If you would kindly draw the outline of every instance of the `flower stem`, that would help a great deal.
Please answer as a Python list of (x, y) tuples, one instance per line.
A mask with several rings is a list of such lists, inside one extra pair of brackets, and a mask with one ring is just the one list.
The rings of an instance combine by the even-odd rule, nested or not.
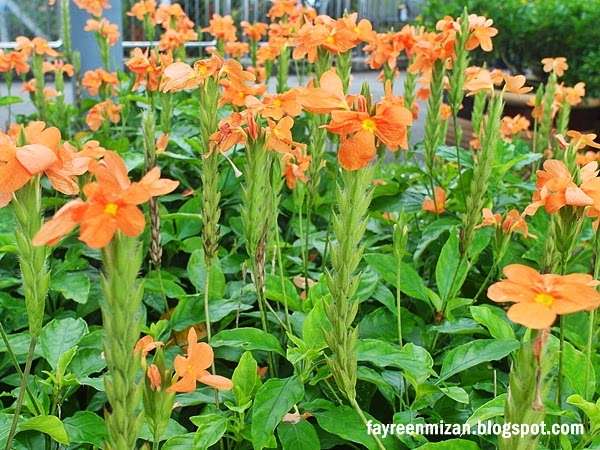
[[(359, 416), (364, 425), (367, 426), (368, 421), (359, 405), (358, 404), (356, 400), (357, 399), (352, 399), (351, 404), (354, 409)], [(371, 433), (372, 438), (373, 438), (380, 450), (386, 450), (385, 446), (384, 446), (377, 435), (373, 433)]]

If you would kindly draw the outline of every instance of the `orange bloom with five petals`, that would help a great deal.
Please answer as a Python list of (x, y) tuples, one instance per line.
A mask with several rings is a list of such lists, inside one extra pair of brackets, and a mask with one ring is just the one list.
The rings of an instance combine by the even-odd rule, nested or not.
[(503, 273), (507, 278), (498, 282), (489, 287), (487, 294), (492, 301), (499, 302), (515, 302), (507, 311), (508, 318), (514, 322), (533, 329), (544, 329), (549, 327), (555, 322), (557, 315), (569, 314), (580, 311), (590, 311), (600, 307), (600, 295), (594, 287), (600, 282), (594, 281), (592, 276), (587, 274), (571, 274), (562, 276), (553, 274), (541, 274), (532, 268), (518, 264), (512, 264), (505, 267)]

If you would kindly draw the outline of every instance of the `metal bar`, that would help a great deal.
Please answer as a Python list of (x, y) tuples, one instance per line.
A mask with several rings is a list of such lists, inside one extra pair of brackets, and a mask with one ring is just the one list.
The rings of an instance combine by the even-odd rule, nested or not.
[(6, 0), (6, 6), (20, 21), (24, 25), (37, 36), (41, 37), (47, 40), (48, 38), (47, 34), (42, 31), (31, 19), (28, 15), (23, 12), (12, 0)]

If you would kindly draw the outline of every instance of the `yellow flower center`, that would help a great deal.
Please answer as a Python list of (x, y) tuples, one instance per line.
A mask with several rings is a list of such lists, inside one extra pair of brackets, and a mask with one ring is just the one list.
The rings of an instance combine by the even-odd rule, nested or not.
[(113, 203), (110, 203), (105, 206), (104, 213), (110, 215), (114, 217), (116, 217), (119, 206), (117, 204)]
[(280, 99), (277, 99), (273, 102), (276, 107), (280, 107), (282, 102), (281, 101)]
[(361, 33), (361, 31), (359, 27), (355, 27), (354, 30), (354, 32), (358, 35), (362, 34)]
[(237, 93), (238, 97), (243, 98), (245, 97), (245, 93), (241, 91)]
[(546, 306), (551, 306), (555, 300), (553, 296), (547, 293), (541, 293), (535, 296), (535, 302), (540, 303)]
[(329, 36), (326, 38), (326, 42), (330, 44), (335, 42), (334, 38), (333, 36)]
[(201, 75), (205, 75), (207, 71), (207, 70), (206, 66), (200, 66), (198, 70), (200, 74)]
[(362, 129), (370, 132), (373, 133), (376, 131), (377, 127), (375, 122), (371, 119), (366, 119), (362, 121)]

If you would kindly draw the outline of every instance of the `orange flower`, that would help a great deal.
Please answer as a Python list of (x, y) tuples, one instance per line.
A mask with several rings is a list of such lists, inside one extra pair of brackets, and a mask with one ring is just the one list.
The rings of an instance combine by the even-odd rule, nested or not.
[(204, 80), (212, 76), (217, 76), (220, 71), (223, 67), (225, 63), (222, 57), (218, 54), (214, 54), (208, 59), (199, 60), (195, 62), (193, 68), (187, 64), (179, 61), (169, 65), (165, 68), (160, 88), (164, 92), (192, 89), (197, 86), (204, 83)]
[(157, 55), (157, 53), (148, 49), (145, 53), (139, 48), (135, 47), (132, 56), (125, 64), (130, 70), (136, 74), (136, 78), (131, 91), (135, 91), (140, 85), (144, 85), (150, 91), (156, 91), (159, 87), (161, 77), (166, 66), (170, 65), (173, 61), (173, 57), (171, 52), (163, 53)]
[(146, 358), (149, 352), (161, 346), (164, 346), (164, 343), (160, 341), (154, 341), (152, 336), (147, 335), (140, 339), (139, 339), (134, 348), (134, 355), (141, 351), (141, 364), (143, 369), (146, 370), (147, 365)]
[(292, 89), (280, 94), (265, 94), (261, 102), (255, 97), (246, 97), (245, 106), (249, 109), (258, 113), (264, 118), (271, 118), (275, 120), (279, 120), (285, 115), (293, 116), (294, 117), (300, 115), (302, 111), (302, 106), (298, 100), (298, 89)]
[(478, 16), (474, 14), (468, 16), (470, 35), (464, 47), (468, 50), (472, 50), (480, 46), (485, 51), (492, 51), (492, 46), (491, 37), (492, 37), (498, 34), (498, 30), (492, 27), (493, 21), (482, 16)]
[(376, 137), (391, 150), (396, 151), (399, 147), (408, 149), (407, 134), (407, 127), (413, 123), (412, 113), (402, 106), (384, 101), (376, 106), (375, 115), (371, 116), (367, 111), (332, 111), (332, 121), (324, 128), (333, 133), (342, 136), (342, 144), (338, 153), (338, 159), (342, 167), (347, 170), (356, 170), (367, 166), (376, 154), (375, 139)]
[(225, 53), (229, 55), (233, 58), (238, 59), (249, 53), (249, 44), (244, 42), (237, 42), (229, 41), (225, 43), (224, 49)]
[[(86, 171), (89, 160), (88, 156), (76, 154), (66, 146), (59, 146), (61, 137), (59, 130), (54, 127), (46, 128), (45, 122), (37, 121), (22, 129), (27, 141), (26, 145), (17, 147), (13, 138), (3, 134), (0, 137), (0, 193), (9, 194), (21, 188), (35, 175), (45, 173), (54, 188), (67, 195), (74, 195), (80, 191), (74, 177), (80, 175)], [(16, 131), (21, 132), (20, 128)]]
[(528, 137), (530, 136), (529, 130), (530, 122), (529, 120), (519, 114), (515, 115), (517, 116), (512, 117), (508, 116), (503, 116), (500, 131), (500, 133), (503, 139), (508, 142), (512, 142), (512, 138), (522, 132), (526, 132)]
[(128, 11), (126, 15), (136, 17), (136, 20), (143, 21), (147, 15), (151, 18), (151, 24), (155, 26), (156, 22), (152, 18), (156, 11), (157, 4), (155, 0), (140, 0), (132, 6), (129, 12)]
[[(103, 68), (99, 68), (93, 71), (91, 70), (86, 71), (83, 77), (82, 82), (83, 87), (85, 87), (92, 96), (98, 95), (100, 87), (106, 86), (104, 87), (112, 86), (114, 87), (119, 85), (119, 81), (116, 72), (108, 73)], [(113, 93), (115, 92), (113, 88)]]
[(202, 32), (207, 32), (216, 38), (225, 41), (237, 41), (236, 30), (233, 19), (230, 15), (222, 16), (218, 14), (213, 14), (212, 18), (209, 22), (209, 26), (201, 29)]
[(282, 162), (285, 166), (282, 173), (286, 180), (286, 184), (289, 189), (294, 189), (297, 184), (297, 179), (307, 184), (308, 180), (305, 174), (309, 167), (311, 159), (311, 157), (307, 155), (305, 149), (298, 147), (283, 156)]
[(108, 118), (114, 125), (120, 121), (120, 111), (124, 105), (115, 105), (110, 99), (103, 102), (99, 102), (90, 109), (86, 117), (86, 123), (92, 131), (97, 131), (101, 126), (104, 121)]
[(243, 30), (243, 35), (247, 36), (250, 40), (259, 41), (267, 34), (268, 24), (261, 22), (256, 22), (252, 24), (247, 21), (242, 21), (240, 24)]
[(130, 237), (137, 237), (143, 232), (145, 225), (144, 214), (135, 206), (146, 202), (152, 197), (169, 193), (178, 186), (178, 182), (160, 178), (160, 170), (156, 167), (151, 170), (138, 182), (133, 183), (129, 180), (124, 162), (115, 152), (107, 151), (103, 161), (90, 163), (90, 171), (98, 181), (86, 185), (83, 189), (87, 200), (77, 199), (66, 204), (57, 212), (53, 218), (44, 224), (33, 240), (34, 246), (54, 245), (64, 236), (80, 225), (80, 239), (92, 248), (101, 248), (106, 246), (112, 239), (117, 230)]
[(95, 32), (100, 36), (106, 40), (110, 46), (114, 46), (118, 42), (120, 35), (117, 24), (111, 24), (107, 19), (103, 18), (99, 20), (93, 19), (88, 19), (84, 28), (85, 31), (91, 31)]
[(56, 57), (60, 54), (50, 47), (48, 42), (44, 39), (40, 37), (36, 37), (31, 40), (23, 36), (19, 36), (16, 38), (17, 46), (15, 47), (15, 51), (20, 51), (29, 56), (30, 56), (32, 52), (40, 56), (47, 56)]
[(565, 57), (559, 57), (555, 58), (545, 58), (540, 61), (544, 64), (543, 70), (548, 73), (551, 72), (555, 72), (557, 76), (563, 76), (564, 72), (568, 69), (568, 65)]
[(150, 386), (151, 390), (159, 392), (161, 390), (162, 380), (159, 368), (155, 364), (151, 364), (148, 368), (147, 375), (150, 381)]
[[(573, 130), (567, 131), (567, 136), (572, 137), (570, 144), (577, 150), (583, 149), (588, 146), (595, 148), (600, 149), (600, 143), (596, 143), (594, 140), (596, 139), (597, 135), (592, 133), (587, 134), (583, 134), (577, 131)], [(568, 148), (569, 144), (567, 143), (562, 135), (558, 134), (556, 137), (560, 144), (564, 148)]]
[(557, 315), (568, 314), (580, 311), (590, 311), (600, 307), (600, 295), (594, 287), (600, 282), (594, 281), (592, 275), (582, 274), (571, 274), (563, 276), (552, 274), (541, 274), (532, 268), (518, 264), (513, 264), (505, 267), (503, 273), (507, 279), (498, 282), (489, 287), (487, 294), (492, 301), (499, 302), (514, 302), (507, 312), (509, 320), (533, 329), (544, 329), (550, 327), (556, 319)]
[(193, 392), (196, 388), (196, 381), (200, 382), (220, 390), (231, 390), (233, 386), (231, 380), (221, 376), (210, 374), (206, 369), (210, 367), (213, 363), (214, 355), (212, 348), (207, 343), (197, 343), (197, 333), (193, 327), (189, 329), (188, 339), (187, 358), (177, 355), (174, 361), (174, 365), (175, 371), (179, 379), (176, 383), (167, 388), (166, 392)]
[(518, 75), (514, 76), (504, 75), (505, 83), (504, 90), (508, 92), (514, 93), (519, 95), (532, 91), (533, 87), (524, 86), (526, 79), (524, 75)]
[[(441, 214), (445, 211), (446, 199), (446, 193), (444, 189), (436, 186), (434, 189), (434, 194), (435, 202), (433, 199), (427, 198), (423, 201), (422, 208), (425, 211)], [(437, 210), (435, 209), (437, 204)]]
[(533, 196), (531, 204), (525, 208), (525, 214), (533, 216), (539, 207), (544, 206), (547, 212), (551, 214), (568, 205), (582, 207), (594, 205), (594, 199), (590, 196), (595, 195), (598, 189), (596, 176), (598, 173), (596, 162), (592, 162), (580, 169), (582, 182), (581, 186), (577, 186), (573, 181), (573, 177), (563, 162), (558, 160), (546, 160), (543, 165), (544, 170), (538, 170), (536, 184), (537, 189)]
[(483, 222), (475, 227), (475, 229), (488, 226), (501, 227), (504, 234), (505, 233), (511, 233), (514, 231), (522, 231), (525, 238), (530, 237), (537, 240), (537, 236), (528, 233), (528, 228), (524, 218), (526, 213), (521, 214), (515, 209), (509, 211), (503, 222), (501, 214), (493, 214), (489, 208), (483, 208), (482, 213), (484, 218)]
[(111, 7), (108, 0), (73, 0), (75, 4), (78, 8), (82, 9), (94, 16), (98, 17), (102, 16), (103, 9), (108, 9)]
[(51, 63), (47, 61), (43, 61), (43, 72), (46, 73), (51, 72), (55, 72), (56, 74), (60, 74), (64, 73), (71, 77), (72, 77), (74, 73), (74, 67), (70, 64), (65, 64), (63, 60), (57, 59)]
[(311, 86), (307, 88), (299, 88), (297, 98), (304, 109), (312, 113), (319, 114), (327, 114), (335, 110), (349, 110), (349, 106), (346, 100), (341, 80), (334, 68), (327, 70), (321, 77), (320, 82), (320, 87), (316, 88)]
[(30, 67), (27, 61), (28, 57), (26, 53), (22, 52), (15, 51), (8, 53), (2, 53), (0, 56), (0, 72), (4, 73), (9, 72), (14, 69), (18, 76), (19, 75), (29, 72)]

